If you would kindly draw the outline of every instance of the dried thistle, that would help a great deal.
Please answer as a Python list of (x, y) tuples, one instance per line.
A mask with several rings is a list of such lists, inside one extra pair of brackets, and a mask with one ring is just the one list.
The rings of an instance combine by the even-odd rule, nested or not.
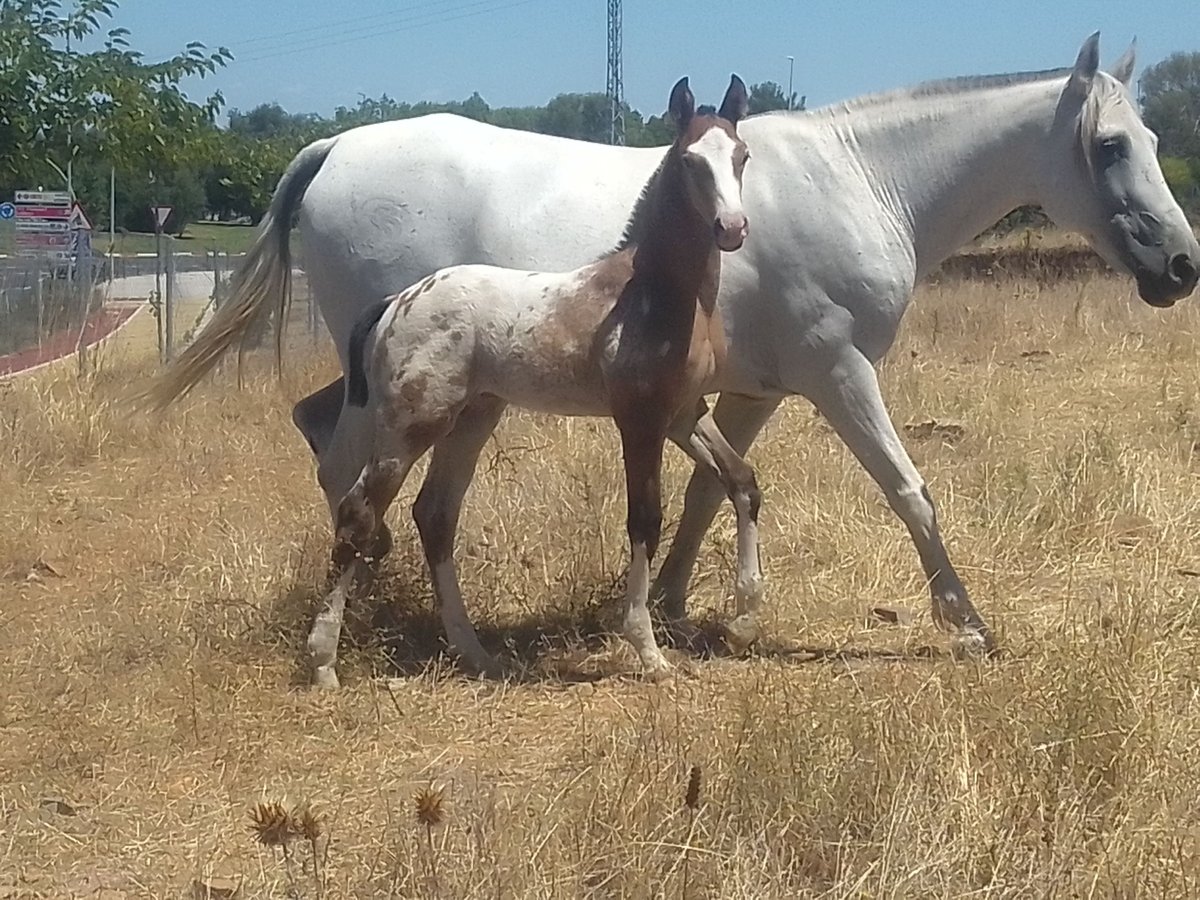
[(684, 803), (686, 807), (694, 812), (699, 808), (701, 797), (702, 780), (701, 769), (699, 765), (693, 765), (690, 769), (688, 782), (684, 797)]
[(432, 784), (414, 794), (416, 820), (428, 830), (438, 826), (445, 820), (446, 812), (444, 805), (445, 788), (441, 786), (435, 788)]
[(286, 849), (287, 845), (295, 836), (292, 826), (292, 821), (286, 808), (278, 801), (268, 801), (257, 805), (250, 810), (250, 830), (260, 844), (271, 847), (282, 847)]
[(293, 834), (302, 837), (311, 844), (315, 845), (323, 833), (322, 817), (315, 813), (310, 804), (304, 803), (293, 810), (290, 816), (290, 829)]

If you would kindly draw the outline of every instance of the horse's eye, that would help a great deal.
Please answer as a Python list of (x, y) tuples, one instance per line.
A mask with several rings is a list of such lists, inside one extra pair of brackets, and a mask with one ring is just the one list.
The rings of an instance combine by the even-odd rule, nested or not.
[(1113, 136), (1101, 139), (1098, 143), (1099, 159), (1100, 163), (1105, 166), (1113, 164), (1128, 155), (1128, 140), (1122, 136)]

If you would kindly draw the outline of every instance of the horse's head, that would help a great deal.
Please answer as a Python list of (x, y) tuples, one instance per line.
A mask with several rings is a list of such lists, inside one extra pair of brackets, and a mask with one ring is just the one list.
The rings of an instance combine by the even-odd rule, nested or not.
[(1109, 72), (1099, 71), (1099, 33), (1086, 40), (1058, 101), (1044, 173), (1043, 207), (1059, 225), (1081, 232), (1097, 252), (1112, 265), (1135, 276), (1141, 298), (1153, 306), (1167, 307), (1191, 293), (1200, 277), (1200, 246), (1166, 183), (1156, 157), (1157, 138), (1144, 124), (1128, 87), (1134, 70), (1134, 49), (1132, 45)]
[(680, 80), (671, 91), (668, 109), (676, 130), (676, 139), (669, 152), (679, 157), (689, 200), (697, 213), (712, 224), (717, 246), (724, 251), (734, 251), (740, 248), (748, 232), (748, 221), (743, 208), (741, 195), (743, 170), (750, 154), (737, 132), (737, 124), (747, 113), (748, 97), (745, 85), (737, 75), (733, 75), (720, 108), (714, 112), (710, 107), (701, 107), (698, 112), (686, 77)]

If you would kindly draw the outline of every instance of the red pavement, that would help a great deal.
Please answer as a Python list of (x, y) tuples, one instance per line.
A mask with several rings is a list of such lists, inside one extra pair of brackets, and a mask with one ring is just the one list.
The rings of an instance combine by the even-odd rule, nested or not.
[[(79, 328), (78, 326), (53, 333), (39, 346), (33, 346), (0, 357), (0, 377), (18, 373), (34, 367), (66, 357), (74, 353), (79, 339)], [(132, 316), (137, 309), (136, 305), (119, 308), (105, 308), (91, 315), (84, 327), (83, 346), (90, 347), (111, 334)]]

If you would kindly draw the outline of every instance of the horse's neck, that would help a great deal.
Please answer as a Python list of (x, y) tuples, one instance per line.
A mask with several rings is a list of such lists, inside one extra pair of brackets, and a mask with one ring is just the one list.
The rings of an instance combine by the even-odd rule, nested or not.
[(834, 112), (831, 124), (856, 156), (876, 195), (889, 209), (913, 246), (917, 279), (935, 269), (942, 261), (1013, 209), (1038, 200), (1039, 155), (1053, 121), (1054, 109), (1064, 81), (1057, 79), (999, 87), (896, 98), (895, 102)]
[(715, 243), (711, 224), (705, 222), (693, 208), (687, 196), (678, 160), (669, 160), (664, 166), (649, 198), (643, 227), (639, 229), (640, 240), (633, 251), (633, 277), (653, 287), (656, 303), (677, 305), (684, 311), (694, 310), (697, 300), (709, 312), (715, 301), (719, 276), (719, 252)]

